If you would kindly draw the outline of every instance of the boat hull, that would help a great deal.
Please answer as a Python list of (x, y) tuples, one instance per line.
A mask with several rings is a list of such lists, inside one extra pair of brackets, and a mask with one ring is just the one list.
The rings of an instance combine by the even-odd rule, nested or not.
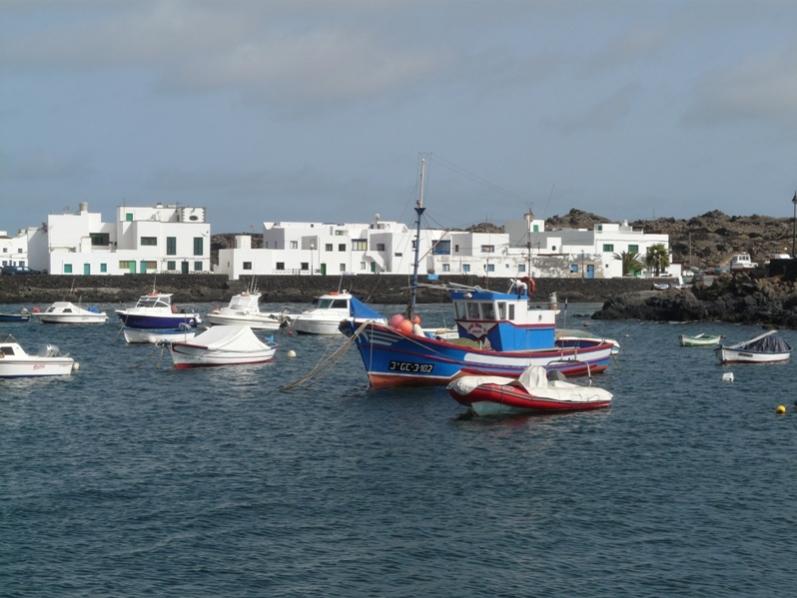
[(578, 400), (560, 400), (537, 396), (520, 387), (508, 384), (488, 384), (479, 386), (467, 394), (458, 393), (455, 388), (449, 388), (450, 395), (458, 402), (466, 406), (474, 413), (481, 416), (521, 414), (543, 414), (582, 411), (606, 408), (611, 405), (611, 399), (602, 397), (596, 393), (591, 398), (587, 388), (581, 390), (582, 397)]
[(182, 341), (194, 338), (196, 334), (195, 330), (177, 329), (168, 330), (158, 329), (149, 329), (123, 328), (123, 334), (125, 339), (128, 344), (143, 344), (147, 343), (154, 344)]
[(596, 343), (587, 347), (559, 347), (537, 350), (506, 352), (479, 349), (440, 340), (405, 334), (390, 327), (368, 322), (361, 328), (352, 322), (345, 322), (341, 324), (341, 331), (350, 336), (358, 332), (355, 341), (367, 373), (370, 385), (375, 388), (398, 386), (437, 385), (445, 384), (462, 375), (490, 375), (517, 378), (529, 365), (540, 365), (549, 370), (557, 370), (568, 376), (578, 376), (601, 372), (607, 368), (612, 353), (612, 345), (608, 343)]
[(128, 313), (123, 311), (117, 311), (118, 316), (125, 326), (129, 328), (148, 329), (176, 329), (182, 324), (194, 327), (201, 321), (198, 314), (192, 314), (188, 313), (182, 314), (160, 315), (144, 315)]
[(340, 335), (340, 327), (341, 319), (330, 320), (326, 320), (314, 318), (303, 318), (300, 316), (293, 321), (293, 330), (297, 333), (301, 334), (324, 335)]
[(790, 360), (790, 352), (776, 353), (760, 353), (730, 349), (722, 347), (718, 350), (720, 362), (724, 364), (735, 363), (778, 363)]
[(247, 326), (253, 329), (276, 331), (283, 326), (284, 322), (278, 319), (272, 318), (265, 314), (258, 316), (252, 314), (242, 315), (214, 313), (208, 313), (207, 318), (208, 322), (214, 325), (234, 325)]
[(30, 314), (0, 314), (0, 323), (24, 323), (30, 320)]
[(71, 375), (74, 365), (74, 360), (71, 358), (40, 358), (30, 357), (32, 358), (14, 359), (0, 359), (0, 378), (32, 377), (49, 376), (64, 376)]
[(681, 335), (679, 338), (680, 345), (684, 347), (716, 347), (721, 342), (721, 336), (709, 337), (692, 337)]
[(275, 353), (275, 348), (269, 348), (259, 351), (246, 351), (212, 350), (187, 343), (175, 342), (170, 345), (170, 352), (175, 368), (182, 369), (186, 368), (260, 364), (272, 361)]
[(105, 313), (92, 315), (82, 314), (53, 314), (39, 313), (38, 318), (42, 323), (59, 324), (103, 324), (108, 321), (108, 317)]

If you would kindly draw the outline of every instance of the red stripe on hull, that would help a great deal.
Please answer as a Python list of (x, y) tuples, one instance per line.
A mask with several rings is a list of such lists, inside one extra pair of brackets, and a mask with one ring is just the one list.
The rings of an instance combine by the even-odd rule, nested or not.
[(543, 413), (592, 410), (609, 407), (612, 401), (589, 401), (585, 402), (565, 401), (560, 401), (533, 396), (521, 388), (508, 385), (485, 384), (476, 388), (467, 395), (460, 395), (450, 388), (449, 393), (459, 403), (469, 407), (472, 403), (487, 402), (495, 403), (518, 409), (522, 409), (532, 413)]

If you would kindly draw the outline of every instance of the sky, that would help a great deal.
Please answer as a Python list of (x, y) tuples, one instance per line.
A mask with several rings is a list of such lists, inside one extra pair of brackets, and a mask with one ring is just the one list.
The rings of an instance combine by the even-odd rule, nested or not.
[(797, 170), (797, 2), (768, 0), (601, 0), (0, 0), (0, 229), (13, 230), (45, 221), (47, 214), (76, 208), (82, 200), (110, 221), (117, 206), (177, 203), (207, 207), (213, 232), (261, 232), (263, 221), (370, 222), (374, 216), (412, 222), (420, 154), (429, 157), (426, 198), (430, 225), (459, 227), (483, 221), (503, 223), (530, 209), (541, 218), (579, 208), (619, 220), (659, 216), (690, 217), (716, 208), (731, 214), (792, 215)]

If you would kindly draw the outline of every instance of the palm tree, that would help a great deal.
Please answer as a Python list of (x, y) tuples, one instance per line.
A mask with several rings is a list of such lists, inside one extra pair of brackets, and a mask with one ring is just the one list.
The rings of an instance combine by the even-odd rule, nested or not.
[(645, 259), (645, 264), (649, 269), (653, 269), (656, 277), (658, 277), (662, 271), (670, 265), (668, 252), (666, 248), (663, 244), (658, 244), (648, 247)]
[(623, 252), (614, 254), (613, 257), (622, 262), (622, 275), (625, 276), (631, 275), (635, 276), (642, 270), (643, 266), (642, 262), (640, 260), (640, 256), (638, 252), (623, 251)]

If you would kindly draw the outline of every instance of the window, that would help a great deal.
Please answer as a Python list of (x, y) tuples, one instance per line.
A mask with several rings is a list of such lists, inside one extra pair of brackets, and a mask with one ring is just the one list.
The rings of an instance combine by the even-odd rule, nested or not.
[(22, 248), (18, 248), (18, 253), (23, 253), (23, 249)]
[(569, 267), (570, 274), (571, 273), (576, 273), (579, 271), (578, 264), (575, 263), (571, 263)]
[(332, 243), (329, 243), (325, 244), (325, 251), (333, 251), (333, 245)]
[(383, 243), (377, 243), (377, 251), (385, 251), (386, 249), (385, 244)]
[(342, 273), (346, 271), (346, 267), (344, 263), (340, 263), (339, 266), (339, 271)]
[(194, 237), (193, 242), (193, 255), (198, 256), (204, 255), (204, 245), (202, 237)]
[(337, 299), (333, 300), (330, 307), (332, 308), (343, 309), (348, 309), (348, 304), (346, 299)]
[(110, 238), (109, 233), (90, 233), (91, 245), (94, 246), (106, 246), (110, 245)]
[(309, 268), (309, 263), (307, 262), (302, 262), (300, 265), (300, 269), (303, 271), (307, 271)]
[(175, 271), (176, 269), (176, 261), (170, 260), (172, 261), (167, 261), (167, 270), (170, 271)]
[(201, 272), (203, 269), (203, 262), (201, 261), (195, 261), (194, 264), (194, 271)]
[(345, 252), (346, 250), (346, 245), (345, 243), (343, 244), (338, 244), (338, 251), (341, 252)]
[(107, 273), (107, 263), (101, 263), (100, 266), (100, 272), (103, 273)]
[(416, 248), (416, 240), (412, 240), (412, 242), (411, 246), (414, 251)]
[(125, 216), (125, 220), (128, 222), (132, 222), (133, 220), (133, 213), (126, 213)]
[(505, 320), (506, 318), (506, 303), (504, 302), (499, 302), (497, 303), (498, 309), (498, 319), (501, 320)]
[(476, 320), (480, 319), (479, 304), (475, 302), (467, 302), (467, 315), (468, 319), (472, 320)]
[(19, 260), (17, 263), (18, 266), (23, 267), (25, 266), (25, 261), (23, 260)]
[(470, 268), (470, 264), (462, 264), (462, 272), (467, 273), (469, 273), (471, 269)]
[(440, 240), (435, 243), (433, 250), (433, 255), (450, 255), (451, 251), (451, 244), (450, 240)]
[(534, 224), (533, 227), (533, 232), (539, 232), (539, 226), (538, 224)]
[(456, 319), (462, 319), (466, 317), (466, 312), (465, 303), (461, 301), (454, 302), (455, 310), (455, 315)]
[(298, 241), (294, 240), (290, 241), (290, 249), (298, 249)]
[(442, 271), (445, 272), (450, 272), (450, 264), (446, 263), (445, 263), (443, 264), (442, 265)]
[(279, 271), (284, 271), (285, 269), (285, 263), (283, 262), (277, 262), (275, 266), (275, 269)]
[(341, 230), (339, 229), (334, 231), (334, 235), (337, 236), (345, 236), (345, 230)]
[(356, 239), (352, 241), (352, 251), (367, 251), (367, 239)]
[(639, 248), (638, 244), (629, 244), (628, 247), (628, 253), (632, 254), (635, 253), (639, 253)]
[(361, 271), (365, 271), (367, 270), (367, 266), (366, 262), (360, 262), (360, 269)]
[(454, 248), (454, 252), (459, 254), (460, 248), (459, 244), (455, 244)]
[(157, 246), (157, 238), (155, 237), (146, 237), (142, 236), (140, 239), (140, 245), (143, 246)]
[(604, 243), (603, 246), (603, 252), (613, 252), (614, 250), (614, 245), (609, 243)]
[(166, 254), (170, 256), (175, 256), (177, 252), (176, 251), (176, 237), (166, 237)]
[(72, 272), (72, 264), (64, 264), (63, 268), (65, 274), (71, 274)]
[(252, 270), (252, 262), (250, 261), (244, 261), (242, 264), (242, 269), (245, 270)]
[(402, 257), (403, 255), (403, 253), (401, 252), (395, 252), (394, 255), (394, 257)]
[(514, 320), (515, 318), (515, 305), (513, 304), (509, 304), (508, 307), (509, 320)]
[(482, 245), (481, 248), (482, 253), (494, 253), (495, 251), (495, 246), (493, 245)]
[(488, 272), (494, 272), (495, 270), (495, 265), (493, 264), (486, 264), (485, 266), (485, 270)]
[(518, 264), (517, 270), (519, 271), (517, 272), (525, 272), (526, 270), (526, 265), (524, 264)]
[(135, 262), (133, 260), (132, 262), (127, 260), (120, 260), (119, 263), (119, 268), (122, 270), (127, 270), (129, 269), (131, 264), (133, 264), (133, 268), (135, 266)]
[(495, 313), (494, 308), (492, 303), (483, 303), (481, 304), (483, 319), (488, 320), (495, 320)]
[(2, 351), (2, 355), (8, 355), (12, 356), (16, 353), (14, 353), (13, 347), (9, 347), (5, 346), (0, 349)]

